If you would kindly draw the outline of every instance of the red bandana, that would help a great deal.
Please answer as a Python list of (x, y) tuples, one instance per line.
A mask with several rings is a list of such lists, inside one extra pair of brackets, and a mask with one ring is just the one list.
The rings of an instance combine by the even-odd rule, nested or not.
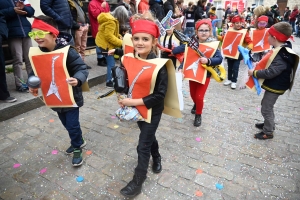
[(268, 17), (266, 16), (261, 16), (257, 19), (258, 23), (259, 21), (263, 21), (268, 22)]
[(57, 36), (59, 34), (59, 30), (58, 30), (54, 27), (50, 25), (39, 19), (34, 18), (36, 19), (33, 20), (32, 27), (33, 28), (39, 29), (44, 31), (48, 31), (52, 33)]
[(243, 17), (242, 19), (239, 15), (235, 15), (231, 20), (232, 23), (239, 22), (243, 22)]
[(290, 37), (294, 42), (293, 36), (291, 36), (289, 37), (281, 33), (274, 28), (274, 26), (271, 26), (268, 31), (270, 35), (275, 36), (278, 41), (280, 42), (284, 42), (288, 40)]
[(211, 29), (212, 29), (212, 25), (211, 20), (207, 19), (203, 19), (197, 22), (195, 28), (196, 26), (196, 30), (198, 30), (199, 27), (203, 24), (208, 24), (210, 28)]
[(146, 33), (150, 34), (156, 38), (158, 38), (160, 34), (158, 27), (154, 22), (147, 20), (140, 19), (133, 22), (130, 19), (130, 25), (132, 29), (132, 35), (134, 35), (136, 33)]

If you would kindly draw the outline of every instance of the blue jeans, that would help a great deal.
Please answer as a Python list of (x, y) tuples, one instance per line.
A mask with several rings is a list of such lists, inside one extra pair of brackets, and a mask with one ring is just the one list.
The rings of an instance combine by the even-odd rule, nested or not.
[(228, 70), (228, 80), (230, 80), (235, 83), (237, 82), (238, 75), (240, 62), (242, 58), (241, 54), (240, 54), (238, 59), (227, 58)]
[(96, 48), (97, 59), (103, 58), (103, 55), (101, 50), (97, 45)]
[(0, 33), (0, 100), (4, 100), (8, 98), (10, 95), (7, 88), (6, 76), (5, 67), (5, 62), (3, 50), (2, 45), (2, 36)]
[(79, 118), (79, 108), (74, 108), (76, 109), (69, 110), (65, 112), (57, 112), (58, 114), (58, 116), (64, 126), (68, 132), (71, 140), (71, 145), (75, 148), (81, 148), (79, 147), (83, 144), (82, 137), (82, 132), (80, 127)]
[(103, 56), (105, 57), (107, 64), (107, 69), (106, 82), (112, 81), (112, 73), (111, 71), (112, 69), (115, 65), (115, 59), (113, 55), (109, 55), (105, 54)]
[(290, 23), (292, 27), (292, 32), (295, 32), (295, 21), (290, 21)]

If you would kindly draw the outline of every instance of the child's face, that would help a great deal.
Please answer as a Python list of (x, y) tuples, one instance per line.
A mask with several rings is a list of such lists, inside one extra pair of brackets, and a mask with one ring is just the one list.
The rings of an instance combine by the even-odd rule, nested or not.
[(265, 28), (268, 24), (268, 23), (264, 21), (261, 21), (257, 23), (257, 26), (259, 30), (265, 29)]
[(157, 38), (154, 38), (151, 34), (145, 33), (137, 33), (132, 36), (132, 40), (135, 51), (138, 53), (141, 58), (146, 59), (148, 55), (151, 51), (153, 46), (155, 46), (157, 42)]
[(241, 29), (242, 25), (242, 22), (236, 22), (234, 23), (233, 24), (233, 28), (237, 30)]
[(33, 28), (31, 32), (34, 32), (41, 31), (45, 33), (44, 36), (45, 37), (40, 37), (36, 35), (33, 38), (38, 44), (39, 47), (43, 47), (46, 48), (51, 51), (52, 50), (53, 50), (56, 45), (56, 38), (58, 37), (48, 32), (42, 31), (43, 30)]
[(269, 33), (268, 40), (269, 44), (273, 46), (275, 46), (275, 43), (276, 39), (270, 34)]
[(202, 42), (204, 41), (210, 36), (211, 32), (209, 25), (205, 24), (203, 24), (198, 28), (197, 33), (197, 35), (201, 43)]

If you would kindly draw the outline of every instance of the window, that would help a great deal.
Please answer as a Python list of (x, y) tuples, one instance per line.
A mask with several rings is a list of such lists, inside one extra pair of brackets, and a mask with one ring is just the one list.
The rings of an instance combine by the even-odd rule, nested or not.
[(256, 6), (260, 5), (264, 5), (264, 0), (255, 0), (255, 2)]
[(221, 1), (213, 1), (213, 3), (214, 7), (218, 8), (219, 7), (223, 8), (222, 3)]

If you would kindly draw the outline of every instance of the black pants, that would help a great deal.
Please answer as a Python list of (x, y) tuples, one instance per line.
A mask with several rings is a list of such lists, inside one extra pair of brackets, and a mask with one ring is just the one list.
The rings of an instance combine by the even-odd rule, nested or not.
[(146, 176), (149, 163), (150, 156), (150, 152), (152, 156), (159, 156), (159, 149), (158, 142), (156, 139), (155, 134), (159, 124), (161, 118), (161, 114), (158, 115), (152, 116), (151, 123), (143, 122), (142, 121), (138, 122), (137, 123), (141, 132), (140, 133), (139, 138), (139, 142), (137, 147), (138, 159), (138, 164), (136, 168), (135, 169), (135, 174), (137, 174), (141, 176)]
[(238, 59), (227, 58), (228, 70), (228, 80), (232, 81), (232, 82), (236, 83), (237, 81), (239, 70), (240, 61), (243, 59), (242, 55), (240, 54), (238, 58)]
[(0, 33), (0, 100), (6, 100), (10, 95), (7, 89), (6, 77), (5, 68), (5, 62), (3, 50), (2, 45), (2, 36)]

